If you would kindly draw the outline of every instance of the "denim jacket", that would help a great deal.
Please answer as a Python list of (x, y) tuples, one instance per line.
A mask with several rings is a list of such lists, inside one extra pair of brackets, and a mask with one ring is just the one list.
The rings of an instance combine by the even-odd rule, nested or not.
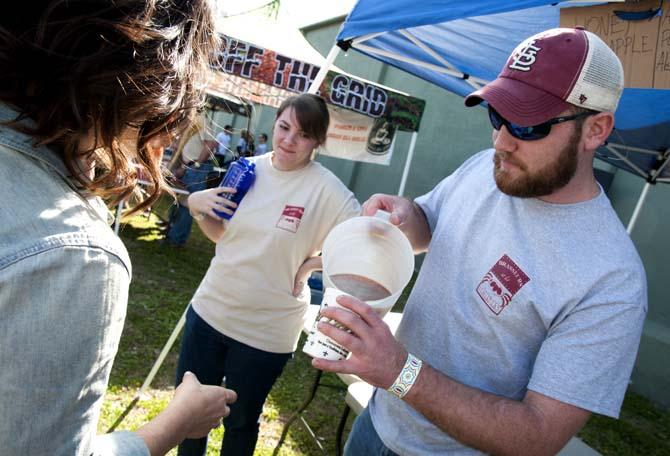
[[(76, 190), (60, 157), (47, 148), (32, 146), (30, 137), (0, 124), (0, 301), (0, 455), (86, 456), (103, 455), (145, 456), (149, 454), (143, 441), (136, 433), (122, 432), (95, 437), (100, 410), (124, 323), (131, 272), (129, 257), (121, 241), (116, 237), (106, 221), (107, 210), (99, 199), (86, 197)], [(17, 114), (0, 103), (0, 123), (12, 120)]]

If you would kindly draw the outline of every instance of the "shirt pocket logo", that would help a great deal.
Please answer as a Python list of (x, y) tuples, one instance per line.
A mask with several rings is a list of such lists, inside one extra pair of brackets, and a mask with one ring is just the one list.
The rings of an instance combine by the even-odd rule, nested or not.
[(510, 303), (514, 296), (530, 279), (520, 267), (507, 255), (503, 255), (485, 275), (475, 290), (482, 300), (494, 314), (499, 315)]
[(296, 233), (299, 227), (302, 218), (304, 213), (304, 207), (294, 206), (290, 205), (286, 205), (277, 223), (276, 222), (276, 227), (286, 231)]

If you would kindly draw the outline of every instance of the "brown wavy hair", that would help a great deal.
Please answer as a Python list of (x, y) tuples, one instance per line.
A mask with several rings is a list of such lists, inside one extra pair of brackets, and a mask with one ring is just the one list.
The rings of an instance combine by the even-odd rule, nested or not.
[[(204, 100), (204, 87), (212, 53), (218, 43), (211, 0), (26, 0), (12, 3), (12, 13), (4, 14), (0, 21), (0, 100), (20, 113), (10, 125), (31, 135), (36, 146), (45, 145), (59, 153), (76, 182), (84, 189), (114, 202), (130, 197), (136, 188), (139, 174), (150, 183), (147, 189), (148, 196), (137, 203), (136, 210), (151, 204), (166, 187), (155, 146), (161, 140), (168, 143), (170, 137), (189, 125)], [(95, 164), (94, 178), (87, 177), (86, 166), (92, 159)], [(130, 148), (124, 145), (122, 137), (132, 138)]]
[(316, 95), (304, 93), (299, 95), (286, 98), (281, 104), (276, 113), (275, 121), (279, 118), (284, 111), (289, 108), (293, 108), (300, 127), (309, 137), (316, 141), (318, 146), (323, 145), (326, 141), (330, 118), (328, 109), (324, 99)]

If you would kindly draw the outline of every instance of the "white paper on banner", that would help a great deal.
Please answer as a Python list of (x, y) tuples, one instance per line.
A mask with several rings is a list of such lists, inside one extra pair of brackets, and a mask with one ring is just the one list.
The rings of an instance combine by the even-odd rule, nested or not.
[(326, 144), (319, 149), (319, 153), (328, 156), (356, 161), (360, 161), (385, 165), (389, 165), (391, 160), (395, 130), (392, 124), (383, 118), (371, 118), (355, 112), (335, 107), (329, 105), (330, 121)]

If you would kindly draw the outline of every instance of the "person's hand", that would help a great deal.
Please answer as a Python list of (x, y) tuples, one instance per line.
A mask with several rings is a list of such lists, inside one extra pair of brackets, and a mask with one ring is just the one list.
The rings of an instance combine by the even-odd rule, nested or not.
[(182, 442), (185, 438), (201, 438), (206, 436), (210, 430), (220, 425), (222, 418), (226, 417), (230, 412), (228, 404), (235, 402), (237, 396), (234, 391), (218, 386), (201, 384), (193, 373), (185, 372), (182, 382), (175, 391), (175, 396), (165, 409), (152, 420), (137, 430), (138, 435), (142, 438), (148, 449), (151, 456), (165, 455), (169, 450)]
[(311, 274), (312, 272), (322, 269), (322, 257), (318, 256), (314, 256), (316, 257), (311, 257), (305, 260), (298, 270), (295, 277), (294, 282), (293, 289), (292, 293), (294, 297), (298, 297), (304, 288), (304, 284)]
[(398, 196), (382, 194), (374, 194), (362, 205), (362, 215), (367, 216), (374, 216), (378, 210), (382, 210), (391, 213), (389, 220), (393, 225), (399, 226), (406, 222), (412, 213), (413, 206), (412, 202), (404, 198)]
[(180, 411), (184, 416), (188, 416), (189, 420), (184, 420), (184, 434), (186, 438), (201, 438), (206, 436), (210, 430), (220, 425), (222, 418), (226, 417), (230, 412), (228, 405), (236, 401), (237, 395), (234, 391), (218, 386), (201, 384), (193, 373), (185, 372), (182, 383), (176, 388), (174, 400), (169, 404)]
[(188, 197), (188, 204), (189, 210), (192, 214), (199, 213), (207, 215), (216, 219), (222, 219), (214, 210), (232, 215), (233, 209), (237, 207), (237, 204), (221, 195), (227, 193), (235, 193), (236, 189), (229, 187), (217, 187), (192, 193)]
[(312, 367), (326, 371), (353, 374), (374, 386), (386, 389), (391, 386), (404, 366), (407, 355), (407, 351), (394, 337), (389, 328), (375, 311), (368, 305), (354, 297), (344, 295), (337, 297), (337, 301), (343, 308), (328, 306), (321, 311), (321, 315), (339, 322), (349, 329), (350, 333), (340, 329), (328, 323), (319, 322), (317, 327), (319, 331), (343, 346), (351, 352), (349, 359), (333, 361), (316, 358), (312, 359)]
[(406, 235), (410, 242), (415, 253), (425, 252), (427, 250), (432, 237), (432, 233), (424, 212), (417, 204), (410, 200), (402, 197), (382, 194), (375, 194), (368, 199), (363, 205), (362, 210), (362, 215), (367, 216), (374, 216), (378, 210), (383, 210), (390, 213), (389, 222), (397, 227)]

